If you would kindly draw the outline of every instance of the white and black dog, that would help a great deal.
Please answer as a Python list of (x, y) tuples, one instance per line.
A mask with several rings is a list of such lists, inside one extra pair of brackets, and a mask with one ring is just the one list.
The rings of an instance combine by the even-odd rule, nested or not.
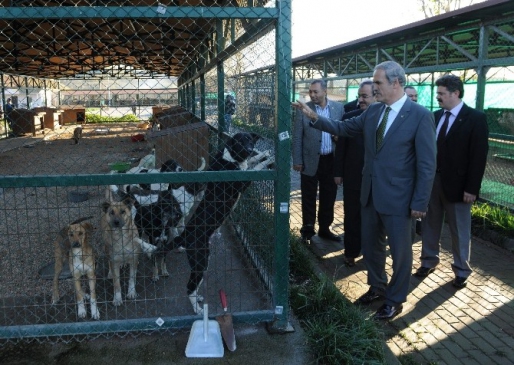
[[(192, 208), (196, 204), (202, 199), (205, 186), (200, 183), (171, 183), (166, 191), (159, 192), (158, 202), (147, 205), (138, 204), (136, 208), (136, 215), (135, 220), (140, 233), (144, 233), (149, 237), (149, 241), (158, 247), (161, 247), (168, 241), (179, 235), (184, 230), (185, 224), (185, 220), (188, 218)], [(162, 250), (158, 250), (154, 255), (153, 281), (159, 280), (159, 267), (162, 276), (169, 276), (166, 265), (166, 255)], [(170, 159), (165, 162), (161, 168), (161, 172), (183, 172), (182, 167), (174, 160)], [(200, 172), (206, 167), (203, 161)], [(178, 250), (184, 250), (180, 246)]]
[[(139, 237), (142, 238), (144, 233), (148, 237), (148, 241), (153, 245), (159, 247), (168, 241), (168, 235), (182, 222), (183, 216), (180, 204), (175, 197), (171, 190), (167, 190), (159, 193), (159, 198), (157, 202), (147, 205), (136, 204), (136, 212), (134, 220), (139, 233)], [(161, 272), (163, 276), (169, 276), (166, 266), (165, 259), (165, 255), (162, 254), (162, 250), (158, 249), (153, 255), (154, 263), (152, 280), (156, 282), (159, 278), (159, 263), (161, 267)]]
[[(126, 184), (121, 186), (111, 185), (111, 189), (113, 193), (117, 194), (121, 197), (128, 193), (133, 197), (138, 204), (147, 205), (158, 202), (160, 192), (173, 189), (178, 190), (182, 189), (194, 190), (193, 195), (196, 195), (198, 189), (197, 184), (180, 184), (158, 183), (153, 183), (149, 184), (145, 183), (141, 183), (137, 184)], [(184, 171), (180, 164), (173, 159), (169, 159), (161, 165), (160, 169), (149, 168), (142, 166), (137, 166), (128, 170), (126, 173), (131, 174), (174, 172), (180, 172)], [(201, 157), (201, 165), (196, 171), (203, 171), (205, 168), (205, 159)], [(180, 196), (180, 191), (175, 194)]]
[[(199, 303), (204, 299), (197, 293), (203, 279), (204, 272), (207, 268), (209, 259), (209, 240), (211, 236), (223, 223), (232, 211), (241, 195), (250, 185), (251, 181), (225, 181), (221, 182), (208, 182), (203, 198), (187, 223), (182, 233), (168, 242), (165, 249), (169, 251), (178, 247), (185, 247), (191, 272), (187, 285), (187, 293), (196, 314), (202, 314), (202, 308)], [(216, 154), (209, 166), (209, 171), (242, 170), (247, 170), (250, 164), (253, 170), (264, 170), (273, 163), (273, 158), (267, 153), (255, 153), (255, 144), (260, 137), (254, 133), (238, 133), (228, 139), (224, 149)]]
[[(201, 200), (205, 186), (199, 183), (179, 183), (145, 184), (144, 183), (125, 185), (119, 189), (116, 185), (110, 187), (121, 199), (128, 195), (135, 200), (132, 213), (141, 238), (144, 233), (151, 244), (159, 247), (169, 240), (173, 239), (183, 231), (185, 224), (185, 220), (188, 216), (193, 206)], [(143, 173), (180, 172), (184, 171), (180, 164), (172, 158), (163, 163), (160, 170), (135, 167), (126, 173)], [(159, 278), (159, 266), (162, 276), (169, 276), (166, 266), (166, 256), (161, 249), (153, 255), (154, 263), (152, 280), (156, 282)], [(202, 163), (197, 171), (202, 171), (205, 167), (205, 159), (202, 157)]]

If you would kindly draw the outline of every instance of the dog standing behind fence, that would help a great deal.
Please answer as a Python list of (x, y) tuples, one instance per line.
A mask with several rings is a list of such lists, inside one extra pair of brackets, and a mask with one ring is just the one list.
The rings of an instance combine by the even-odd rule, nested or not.
[[(66, 256), (68, 256), (70, 271), (73, 277), (79, 318), (86, 318), (86, 310), (84, 302), (85, 297), (90, 299), (91, 315), (92, 319), (100, 319), (100, 314), (97, 307), (96, 294), (96, 276), (95, 272), (96, 264), (96, 257), (93, 248), (90, 243), (90, 238), (93, 227), (90, 223), (84, 222), (80, 222), (71, 224), (60, 231), (57, 238), (54, 242), (54, 253), (55, 261), (53, 287), (52, 304), (56, 304), (59, 299), (59, 277), (61, 273)], [(81, 279), (84, 274), (88, 277), (89, 283), (90, 295), (84, 293), (81, 283)]]
[(109, 261), (109, 272), (108, 277), (113, 279), (114, 294), (113, 303), (116, 307), (122, 304), (122, 300), (120, 278), (120, 267), (128, 264), (130, 271), (127, 298), (132, 299), (137, 298), (136, 287), (136, 279), (139, 256), (142, 250), (147, 253), (151, 253), (157, 248), (142, 240), (139, 236), (132, 213), (132, 206), (134, 201), (130, 196), (126, 196), (122, 201), (114, 201), (111, 189), (107, 186), (106, 193), (106, 197), (107, 201), (102, 204), (103, 213), (101, 219), (101, 223), (102, 235), (105, 247), (105, 251)]
[[(204, 192), (204, 196), (181, 234), (168, 242), (165, 251), (180, 247), (185, 247), (190, 268), (190, 275), (187, 285), (187, 293), (195, 313), (200, 314), (204, 311), (199, 303), (204, 299), (197, 293), (203, 279), (204, 272), (207, 268), (210, 254), (209, 245), (209, 240), (211, 236), (223, 223), (233, 210), (242, 194), (250, 185), (251, 181), (223, 181), (219, 182), (209, 182)], [(261, 153), (256, 153), (255, 144), (260, 137), (254, 133), (238, 133), (229, 138), (223, 151), (218, 152), (209, 166), (209, 171), (227, 171), (246, 170), (250, 167), (254, 170), (262, 170), (269, 167), (274, 161), (269, 152)]]

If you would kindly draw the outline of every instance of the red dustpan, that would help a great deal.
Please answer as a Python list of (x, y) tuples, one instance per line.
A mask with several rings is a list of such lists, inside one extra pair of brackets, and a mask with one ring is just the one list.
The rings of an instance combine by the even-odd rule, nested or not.
[(222, 336), (229, 351), (235, 351), (236, 347), (236, 343), (234, 330), (233, 326), (232, 315), (228, 313), (227, 308), (227, 300), (225, 292), (221, 288), (219, 292), (222, 306), (224, 310), (224, 314), (215, 318), (219, 323)]

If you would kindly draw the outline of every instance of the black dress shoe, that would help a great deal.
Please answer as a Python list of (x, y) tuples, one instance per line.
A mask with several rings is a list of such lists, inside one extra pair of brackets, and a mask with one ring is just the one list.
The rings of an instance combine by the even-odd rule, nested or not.
[(356, 263), (355, 262), (355, 258), (345, 258), (345, 265), (349, 267), (354, 267)]
[(458, 276), (453, 280), (452, 285), (455, 287), (459, 289), (461, 289), (467, 286), (467, 278)]
[(300, 229), (301, 236), (303, 240), (310, 240), (316, 233), (313, 226), (312, 225), (308, 225), (306, 226), (305, 226)]
[(403, 308), (401, 304), (397, 306), (392, 306), (387, 304), (383, 304), (377, 311), (374, 317), (375, 319), (380, 320), (391, 319), (402, 312)]
[(383, 298), (383, 295), (377, 292), (370, 288), (365, 294), (358, 298), (355, 302), (355, 304), (359, 305), (372, 303), (372, 302)]
[(435, 268), (430, 268), (421, 266), (421, 267), (418, 268), (414, 275), (418, 277), (427, 277), (427, 276), (435, 271)]
[(318, 233), (318, 237), (329, 240), (337, 242), (342, 242), (342, 238), (329, 230), (327, 231), (319, 231)]

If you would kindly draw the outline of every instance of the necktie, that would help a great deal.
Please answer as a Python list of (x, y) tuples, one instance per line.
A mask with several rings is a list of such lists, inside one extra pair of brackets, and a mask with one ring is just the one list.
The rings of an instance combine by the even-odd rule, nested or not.
[(448, 110), (445, 113), (445, 118), (443, 123), (439, 131), (437, 138), (437, 169), (439, 170), (444, 153), (443, 148), (444, 150), (444, 143), (449, 123), (449, 119), (451, 114)]
[(451, 112), (447, 111), (445, 113), (445, 118), (437, 137), (437, 143), (438, 147), (444, 140), (445, 139), (449, 123), (449, 119), (451, 114)]
[(378, 150), (380, 147), (383, 141), (387, 123), (388, 117), (389, 111), (390, 113), (391, 108), (388, 106), (385, 111), (384, 115), (377, 129), (376, 134), (376, 149)]

